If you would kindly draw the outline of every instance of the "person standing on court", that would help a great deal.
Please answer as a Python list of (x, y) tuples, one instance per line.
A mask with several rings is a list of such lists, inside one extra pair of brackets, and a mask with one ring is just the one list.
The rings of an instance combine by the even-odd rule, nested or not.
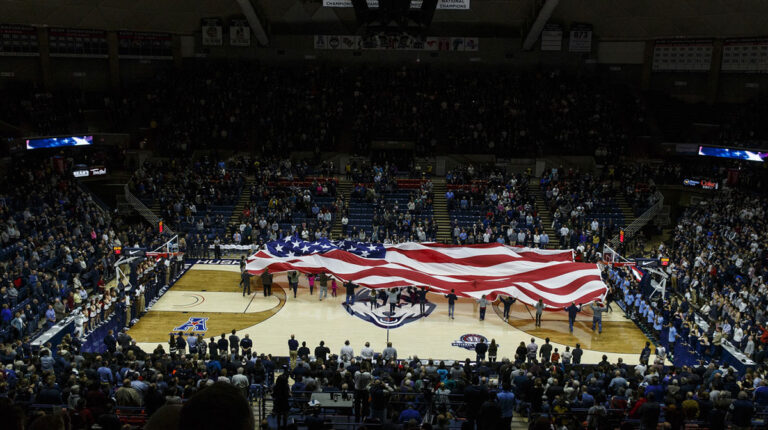
[(251, 279), (252, 275), (248, 272), (244, 270), (243, 270), (241, 274), (241, 278), (240, 285), (242, 287), (243, 291), (243, 296), (245, 296), (247, 290), (247, 294), (250, 295), (251, 293)]
[(312, 274), (308, 274), (307, 276), (310, 295), (313, 295), (314, 290), (314, 286), (316, 278), (316, 275)]
[(237, 355), (239, 350), (240, 340), (238, 336), (236, 334), (236, 330), (232, 328), (231, 334), (228, 339), (229, 339), (229, 344), (232, 354)]
[(348, 306), (354, 305), (354, 301), (355, 299), (354, 295), (354, 291), (357, 287), (357, 285), (356, 285), (350, 281), (349, 281), (344, 284), (346, 291), (346, 296), (345, 301)]
[(245, 356), (251, 353), (251, 350), (253, 345), (252, 341), (249, 337), (249, 334), (245, 334), (243, 339), (240, 340), (240, 347), (242, 351), (242, 355)]
[(449, 318), (454, 319), (454, 317), (455, 303), (458, 298), (455, 293), (456, 292), (453, 288), (450, 293), (451, 294), (445, 295), (446, 300), (447, 298), (448, 300), (448, 312)]
[(570, 333), (573, 333), (573, 326), (577, 315), (582, 309), (582, 305), (577, 306), (574, 301), (572, 304), (563, 309), (568, 312), (569, 325), (569, 329)]
[(539, 354), (542, 363), (549, 363), (553, 347), (550, 341), (549, 337), (547, 337), (544, 344), (540, 347)]
[(590, 309), (591, 309), (593, 313), (592, 330), (594, 332), (596, 324), (598, 328), (598, 333), (601, 334), (602, 332), (602, 317), (603, 313), (607, 311), (607, 308), (603, 305), (599, 299), (590, 305)]
[(480, 321), (483, 321), (485, 317), (488, 300), (486, 299), (486, 295), (482, 295), (480, 299), (477, 301), (479, 305), (479, 317)]
[(221, 332), (221, 336), (217, 343), (218, 350), (220, 355), (226, 359), (228, 350), (229, 344), (226, 338), (225, 339), (226, 334)]
[(514, 298), (510, 296), (501, 296), (500, 299), (503, 305), (503, 319), (508, 322), (510, 310), (512, 305), (516, 302), (516, 298)]
[(574, 364), (581, 364), (581, 360), (583, 353), (583, 351), (579, 343), (577, 343), (576, 346), (572, 352), (573, 365)]
[(289, 271), (287, 276), (288, 280), (289, 286), (293, 291), (294, 298), (298, 297), (297, 296), (297, 289), (299, 281), (299, 275), (297, 271), (293, 270)]
[(545, 306), (542, 299), (539, 299), (535, 306), (536, 312), (536, 317), (535, 326), (537, 327), (541, 327), (541, 320), (543, 312)]
[(427, 293), (426, 287), (422, 286), (420, 290), (418, 292), (418, 298), (420, 306), (420, 316), (424, 316), (427, 299), (426, 297)]
[(485, 360), (485, 357), (488, 350), (488, 346), (485, 342), (485, 339), (481, 339), (480, 342), (475, 345), (476, 359), (476, 360), (478, 364)]
[(271, 296), (272, 292), (271, 290), (272, 288), (273, 275), (269, 271), (266, 267), (261, 276), (264, 297)]
[(290, 363), (290, 367), (293, 371), (296, 365), (296, 361), (298, 354), (299, 342), (295, 339), (295, 335), (292, 334), (288, 342)]
[(322, 273), (318, 276), (317, 281), (319, 285), (319, 300), (322, 301), (324, 297), (327, 298), (328, 292), (328, 284), (329, 278), (326, 273)]
[(390, 317), (394, 316), (395, 309), (398, 304), (399, 300), (398, 298), (399, 292), (398, 288), (393, 288), (388, 290), (387, 289), (388, 304), (389, 302), (390, 310)]

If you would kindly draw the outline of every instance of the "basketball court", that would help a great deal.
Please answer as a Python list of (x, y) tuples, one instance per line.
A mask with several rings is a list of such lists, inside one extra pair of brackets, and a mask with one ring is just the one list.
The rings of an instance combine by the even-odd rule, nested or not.
[(502, 309), (496, 306), (488, 307), (485, 321), (480, 321), (476, 302), (460, 298), (456, 305), (455, 319), (449, 319), (447, 302), (442, 295), (428, 294), (428, 303), (423, 317), (418, 306), (404, 300), (391, 316), (388, 304), (372, 308), (368, 299), (370, 290), (361, 288), (356, 291), (356, 304), (350, 307), (344, 306), (345, 292), (340, 286), (336, 296), (325, 299), (318, 301), (318, 288), (310, 295), (306, 277), (301, 276), (297, 299), (289, 292), (285, 274), (274, 275), (273, 296), (263, 297), (258, 277), (252, 278), (252, 294), (244, 296), (239, 286), (240, 274), (237, 260), (195, 260), (185, 266), (186, 272), (128, 332), (148, 353), (161, 344), (166, 348), (170, 333), (178, 330), (204, 334), (206, 339), (236, 330), (241, 338), (247, 332), (253, 340), (255, 352), (284, 356), (288, 355), (287, 341), (292, 333), (300, 342), (305, 340), (312, 351), (322, 339), (336, 354), (347, 339), (357, 353), (366, 341), (377, 351), (381, 351), (390, 340), (402, 358), (415, 355), (421, 358), (454, 359), (474, 358), (473, 344), (483, 337), (489, 341), (494, 338), (499, 345), (498, 358), (514, 356), (514, 351), (521, 342), (529, 343), (532, 336), (541, 345), (547, 336), (562, 353), (566, 344), (572, 348), (579, 342), (584, 351), (583, 362), (592, 363), (599, 362), (604, 354), (614, 363), (620, 356), (628, 363), (638, 363), (640, 352), (648, 339), (614, 304), (614, 312), (603, 314), (603, 334), (591, 331), (591, 314), (586, 306), (578, 318), (572, 335), (568, 331), (567, 314), (563, 311), (545, 312), (541, 328), (535, 327), (532, 309), (520, 303), (513, 305), (508, 324), (502, 318)]

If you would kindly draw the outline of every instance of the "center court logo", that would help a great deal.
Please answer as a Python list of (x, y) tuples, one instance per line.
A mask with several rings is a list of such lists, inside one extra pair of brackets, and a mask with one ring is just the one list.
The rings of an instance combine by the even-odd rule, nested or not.
[(364, 290), (355, 294), (355, 301), (354, 305), (348, 307), (343, 304), (346, 310), (353, 315), (365, 321), (367, 321), (381, 328), (396, 328), (429, 316), (437, 307), (434, 303), (427, 302), (425, 305), (424, 315), (422, 316), (419, 303), (413, 303), (404, 293), (401, 297), (399, 304), (395, 309), (394, 313), (390, 313), (390, 308), (389, 303), (381, 304), (382, 300), (378, 298), (376, 307), (371, 308), (370, 301), (369, 290)]
[(173, 332), (184, 332), (203, 333), (207, 331), (207, 323), (208, 317), (190, 317), (188, 321), (180, 326), (173, 328)]
[(488, 339), (482, 335), (476, 334), (463, 334), (458, 341), (454, 341), (451, 345), (469, 350), (474, 350), (477, 344), (483, 342), (488, 343)]

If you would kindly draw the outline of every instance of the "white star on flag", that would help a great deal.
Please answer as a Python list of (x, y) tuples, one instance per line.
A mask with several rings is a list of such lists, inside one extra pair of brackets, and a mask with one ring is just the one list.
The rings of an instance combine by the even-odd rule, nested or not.
[(361, 254), (361, 256), (366, 257), (370, 254), (369, 253), (368, 251), (362, 251)]
[(305, 245), (305, 246), (301, 248), (301, 251), (303, 252), (307, 252), (311, 249), (309, 247)]
[(284, 247), (281, 245), (277, 245), (276, 244), (275, 249), (277, 252), (282, 252)]

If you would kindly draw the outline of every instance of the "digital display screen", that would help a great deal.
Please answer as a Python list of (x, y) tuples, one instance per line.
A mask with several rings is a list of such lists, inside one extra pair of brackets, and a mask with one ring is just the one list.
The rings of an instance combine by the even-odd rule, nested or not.
[(699, 146), (698, 155), (743, 160), (760, 162), (764, 162), (764, 158), (768, 158), (768, 152), (762, 152), (733, 148), (727, 148), (703, 146)]
[(696, 187), (701, 188), (707, 190), (716, 190), (720, 188), (718, 182), (714, 181), (698, 179), (683, 179), (683, 185), (692, 187)]
[(102, 166), (92, 166), (90, 167), (80, 164), (75, 166), (72, 173), (75, 178), (81, 178), (86, 177), (106, 175), (107, 171), (106, 167)]
[(26, 139), (26, 149), (28, 150), (48, 148), (69, 147), (74, 146), (85, 146), (93, 144), (93, 136), (71, 136), (67, 137), (55, 137), (32, 139)]

